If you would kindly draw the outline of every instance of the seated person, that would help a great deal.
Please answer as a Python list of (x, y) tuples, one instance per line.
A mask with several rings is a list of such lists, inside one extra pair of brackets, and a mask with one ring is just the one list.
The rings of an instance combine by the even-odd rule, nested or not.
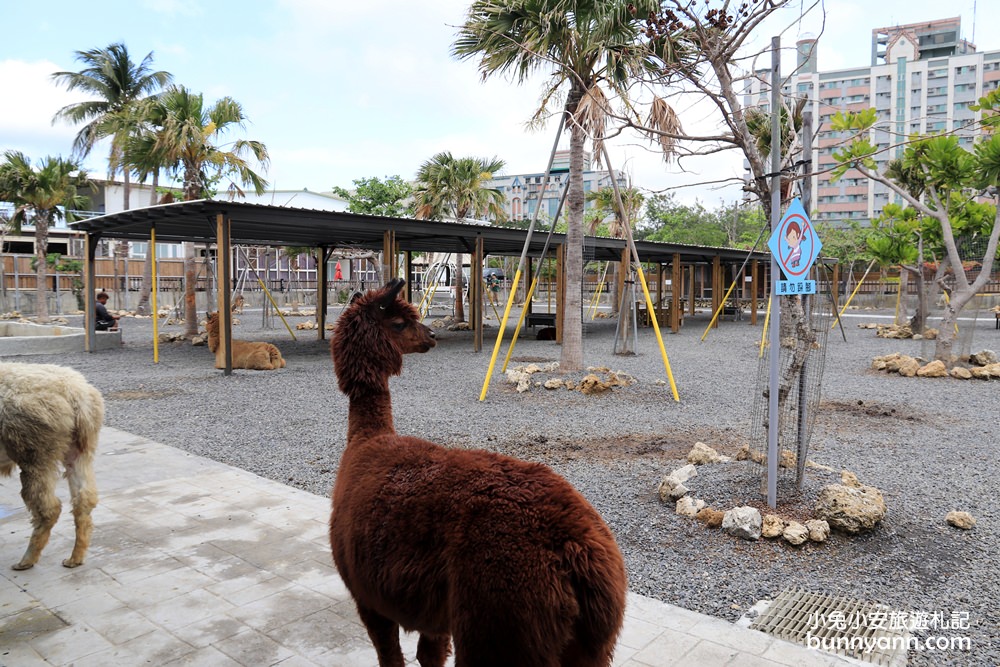
[(96, 330), (101, 331), (117, 331), (119, 316), (110, 314), (106, 307), (109, 296), (107, 293), (102, 291), (97, 295), (95, 307), (96, 309)]

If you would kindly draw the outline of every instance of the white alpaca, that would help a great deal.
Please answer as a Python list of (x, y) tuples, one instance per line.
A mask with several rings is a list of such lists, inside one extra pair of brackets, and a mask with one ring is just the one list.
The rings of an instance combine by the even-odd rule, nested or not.
[(33, 531), (25, 554), (13, 568), (18, 571), (31, 568), (37, 561), (61, 512), (61, 504), (55, 492), (60, 463), (64, 467), (71, 494), (76, 533), (75, 543), (70, 557), (62, 564), (71, 568), (81, 565), (90, 542), (92, 526), (91, 512), (98, 502), (92, 464), (104, 415), (104, 403), (100, 392), (77, 371), (56, 365), (15, 363), (0, 363), (0, 476), (10, 476), (15, 466), (21, 469), (21, 496), (32, 517)]

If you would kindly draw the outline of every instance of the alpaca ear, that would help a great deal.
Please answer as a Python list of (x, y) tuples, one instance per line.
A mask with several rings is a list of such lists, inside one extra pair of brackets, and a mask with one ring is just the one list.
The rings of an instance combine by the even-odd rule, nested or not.
[(396, 299), (403, 286), (407, 283), (403, 278), (394, 278), (386, 284), (385, 288), (386, 292), (386, 297), (392, 299)]
[(360, 298), (364, 295), (361, 291), (356, 291), (354, 292), (353, 292), (349, 301), (349, 305), (354, 303)]

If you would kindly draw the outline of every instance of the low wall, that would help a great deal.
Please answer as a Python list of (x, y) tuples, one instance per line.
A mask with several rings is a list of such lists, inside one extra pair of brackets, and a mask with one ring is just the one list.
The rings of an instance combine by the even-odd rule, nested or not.
[[(0, 322), (0, 357), (24, 355), (53, 354), (83, 351), (85, 340), (85, 331), (81, 328), (53, 325), (44, 325), (16, 322)], [(95, 332), (94, 346), (96, 350), (114, 349), (121, 346), (121, 331)]]

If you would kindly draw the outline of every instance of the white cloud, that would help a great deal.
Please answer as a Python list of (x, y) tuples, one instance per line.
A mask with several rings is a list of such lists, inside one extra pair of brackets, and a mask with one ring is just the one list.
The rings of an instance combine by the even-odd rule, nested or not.
[(80, 97), (56, 86), (51, 80), (51, 73), (64, 69), (49, 61), (26, 62), (17, 60), (2, 60), (0, 64), (0, 89), (9, 91), (0, 107), (0, 147), (21, 150), (33, 156), (67, 154), (79, 129), (62, 122), (52, 125), (51, 120), (57, 111), (67, 105), (80, 101)]

